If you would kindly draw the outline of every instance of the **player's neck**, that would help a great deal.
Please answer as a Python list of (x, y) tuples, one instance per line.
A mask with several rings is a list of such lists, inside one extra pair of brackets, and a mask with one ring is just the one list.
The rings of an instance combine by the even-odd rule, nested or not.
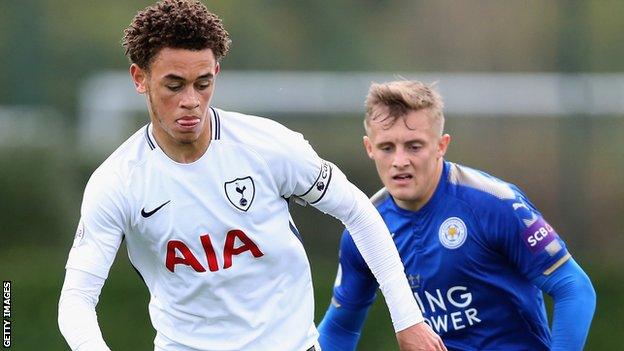
[(163, 148), (163, 152), (170, 158), (174, 161), (178, 163), (186, 164), (191, 163), (196, 161), (204, 155), (211, 140), (207, 139), (203, 144), (198, 141), (190, 144), (178, 144), (172, 147), (166, 148), (168, 147)]
[(154, 128), (154, 137), (158, 145), (167, 156), (177, 163), (188, 164), (196, 161), (204, 155), (207, 150), (211, 140), (210, 125), (209, 122), (200, 135), (198, 139), (192, 142), (181, 142), (174, 139), (164, 131)]

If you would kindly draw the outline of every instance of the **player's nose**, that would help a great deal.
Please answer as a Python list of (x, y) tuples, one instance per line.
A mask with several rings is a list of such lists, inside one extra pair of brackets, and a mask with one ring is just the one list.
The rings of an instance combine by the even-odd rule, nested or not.
[(200, 104), (199, 94), (194, 88), (190, 87), (183, 92), (181, 102), (180, 100), (181, 107), (185, 108), (186, 109), (193, 109), (197, 108)]
[(392, 166), (397, 168), (401, 168), (405, 167), (410, 164), (409, 163), (409, 159), (407, 155), (404, 150), (400, 149), (397, 149), (392, 160)]

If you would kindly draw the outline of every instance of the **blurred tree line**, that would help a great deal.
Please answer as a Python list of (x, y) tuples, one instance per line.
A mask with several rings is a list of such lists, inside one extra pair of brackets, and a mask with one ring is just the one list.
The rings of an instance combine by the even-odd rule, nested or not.
[[(231, 53), (224, 61), (224, 69), (355, 71), (359, 70), (418, 71), (614, 72), (624, 70), (624, 47), (620, 43), (624, 25), (624, 2), (616, 0), (503, 1), (487, 0), (442, 1), (384, 0), (321, 0), (299, 1), (277, 0), (254, 1), (236, 0), (205, 1), (210, 9), (222, 16), (233, 40)], [(141, 0), (79, 1), (73, 0), (5, 0), (0, 3), (0, 53), (4, 63), (0, 67), (0, 104), (53, 105), (71, 119), (75, 116), (76, 94), (80, 81), (93, 72), (108, 69), (125, 69), (127, 65), (120, 43), (123, 30), (137, 11), (153, 2)]]

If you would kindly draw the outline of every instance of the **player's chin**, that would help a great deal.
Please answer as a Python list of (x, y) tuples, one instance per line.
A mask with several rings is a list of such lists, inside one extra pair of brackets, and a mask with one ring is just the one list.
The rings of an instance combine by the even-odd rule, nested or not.
[(178, 143), (186, 145), (188, 144), (192, 144), (198, 141), (199, 139), (199, 133), (194, 133), (186, 132), (184, 133), (177, 133), (176, 139)]
[(413, 186), (405, 186), (401, 185), (399, 186), (391, 184), (385, 186), (392, 197), (399, 200), (406, 201), (412, 201), (418, 197), (418, 190)]

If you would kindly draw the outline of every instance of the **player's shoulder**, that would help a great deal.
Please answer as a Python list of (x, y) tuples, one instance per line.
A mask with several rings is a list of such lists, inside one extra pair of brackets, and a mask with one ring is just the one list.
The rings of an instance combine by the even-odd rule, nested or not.
[(263, 146), (288, 143), (296, 139), (302, 139), (301, 134), (290, 129), (280, 123), (268, 118), (214, 108), (215, 113), (219, 122), (220, 136), (220, 140), (227, 142), (232, 142), (245, 144), (253, 146)]
[(151, 151), (155, 150), (155, 143), (149, 132), (149, 125), (145, 125), (138, 130), (124, 142), (112, 153), (107, 157), (93, 173), (89, 182), (96, 182), (101, 186), (110, 183), (117, 183), (129, 178), (130, 175), (137, 166), (143, 164)]
[(391, 195), (385, 187), (383, 187), (370, 197), (371, 202), (379, 212), (383, 215), (387, 210), (391, 201)]
[(267, 118), (216, 109), (214, 109), (218, 121), (219, 135), (219, 143), (224, 147), (229, 147), (254, 156), (268, 165), (276, 172), (284, 169), (278, 165), (294, 164), (307, 164), (311, 159), (316, 161), (318, 157), (310, 145), (300, 133), (293, 131), (281, 124)]
[(459, 164), (447, 161), (446, 166), (448, 170), (446, 175), (447, 177), (448, 188), (447, 193), (460, 201), (464, 202), (473, 212), (506, 210), (509, 206), (509, 203), (524, 198), (524, 194), (515, 185), (500, 179), (485, 172)]

